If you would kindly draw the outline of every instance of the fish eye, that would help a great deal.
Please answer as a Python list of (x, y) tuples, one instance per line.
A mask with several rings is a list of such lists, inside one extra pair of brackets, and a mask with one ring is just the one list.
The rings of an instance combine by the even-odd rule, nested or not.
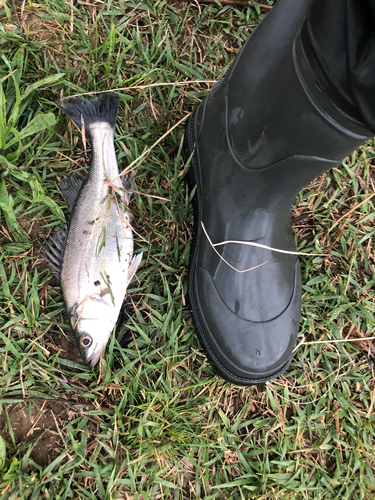
[(85, 334), (81, 336), (79, 340), (80, 346), (83, 348), (87, 348), (91, 346), (93, 341), (91, 336), (87, 334)]

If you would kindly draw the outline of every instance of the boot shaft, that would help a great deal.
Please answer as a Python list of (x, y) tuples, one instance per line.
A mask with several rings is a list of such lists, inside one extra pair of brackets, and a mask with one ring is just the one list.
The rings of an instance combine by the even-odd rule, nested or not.
[(321, 166), (313, 165), (308, 176), (303, 175), (300, 182), (291, 174), (296, 181), (294, 195), (307, 183), (343, 159), (373, 134), (363, 126), (338, 109), (321, 89), (302, 48), (300, 33), (311, 1), (280, 0), (249, 38), (237, 57), (228, 75), (210, 95), (198, 113), (198, 126), (203, 126), (203, 120), (213, 126), (215, 121), (224, 127), (229, 149), (239, 164), (252, 169), (263, 169), (291, 157), (299, 157), (323, 160)]

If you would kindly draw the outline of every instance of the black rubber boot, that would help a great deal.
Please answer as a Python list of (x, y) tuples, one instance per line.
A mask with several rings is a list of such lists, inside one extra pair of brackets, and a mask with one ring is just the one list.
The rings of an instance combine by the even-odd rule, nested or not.
[[(194, 153), (189, 171), (190, 183), (197, 186), (194, 202), (195, 233), (190, 262), (190, 297), (196, 329), (202, 345), (216, 372), (223, 378), (237, 385), (253, 385), (265, 382), (283, 373), (291, 361), (299, 327), (301, 300), (301, 281), (298, 257), (236, 243), (215, 247), (227, 264), (215, 252), (202, 228), (202, 221), (212, 244), (230, 240), (259, 243), (273, 248), (291, 251), (296, 250), (290, 223), (290, 207), (298, 192), (313, 179), (334, 166), (372, 135), (363, 125), (341, 112), (319, 88), (301, 45), (300, 30), (311, 2), (306, 0), (279, 0), (242, 48), (226, 78), (212, 89), (211, 93), (194, 112), (186, 128), (185, 145), (187, 157)], [(253, 271), (239, 273), (231, 268), (228, 264), (241, 271), (256, 267)]]

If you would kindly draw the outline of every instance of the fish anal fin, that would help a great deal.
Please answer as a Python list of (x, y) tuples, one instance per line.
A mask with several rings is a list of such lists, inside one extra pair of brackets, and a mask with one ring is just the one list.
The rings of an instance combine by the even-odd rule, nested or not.
[(123, 187), (124, 191), (124, 200), (126, 205), (129, 205), (131, 199), (132, 191), (134, 190), (135, 186), (135, 174), (136, 173), (132, 172), (129, 177), (126, 175), (121, 177)]
[(75, 204), (82, 187), (87, 178), (86, 176), (82, 176), (76, 173), (74, 173), (67, 176), (63, 177), (60, 182), (60, 188), (63, 195), (68, 206), (69, 211), (71, 214)]
[(64, 225), (61, 229), (47, 239), (43, 245), (40, 254), (43, 259), (55, 276), (60, 279), (61, 270), (66, 243), (68, 234), (68, 226)]

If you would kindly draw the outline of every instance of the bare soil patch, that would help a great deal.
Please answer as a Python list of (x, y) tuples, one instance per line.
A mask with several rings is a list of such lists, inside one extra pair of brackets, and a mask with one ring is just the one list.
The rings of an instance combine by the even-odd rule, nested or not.
[[(65, 404), (53, 401), (36, 401), (9, 405), (7, 409), (10, 424), (14, 437), (16, 447), (19, 448), (32, 442), (34, 442), (30, 457), (37, 463), (43, 467), (50, 463), (61, 453), (62, 445), (62, 435), (60, 429), (65, 427), (66, 423), (76, 415), (75, 411), (69, 409), (69, 414), (67, 411), (69, 407)], [(10, 447), (14, 446), (5, 414), (0, 416), (0, 432), (4, 437)]]
[(32, 42), (42, 42), (46, 47), (46, 56), (49, 61), (54, 61), (59, 68), (64, 69), (66, 68), (66, 60), (64, 47), (62, 43), (60, 43), (61, 37), (60, 24), (56, 21), (49, 20), (43, 18), (43, 10), (39, 9), (34, 11), (29, 11), (22, 8), (22, 2), (14, 13), (13, 19), (20, 27), (23, 36), (28, 36), (28, 39)]

